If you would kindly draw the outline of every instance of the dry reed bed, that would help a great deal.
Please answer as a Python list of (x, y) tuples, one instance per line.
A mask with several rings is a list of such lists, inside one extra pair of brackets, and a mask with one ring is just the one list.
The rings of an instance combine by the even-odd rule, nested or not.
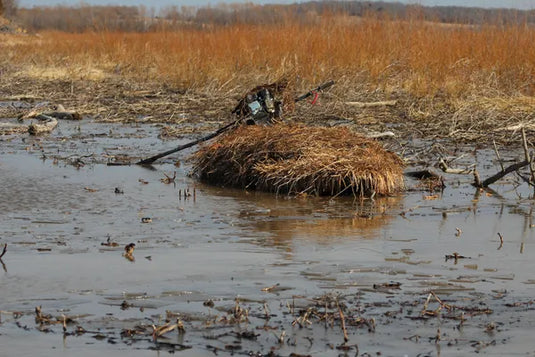
[[(130, 121), (177, 122), (186, 115), (192, 123), (199, 120), (226, 120), (225, 113), (239, 97), (257, 84), (272, 82), (290, 70), (298, 74), (297, 92), (302, 92), (328, 79), (334, 79), (337, 85), (329, 90), (330, 98), (309, 112), (300, 112), (292, 119), (325, 117), (346, 118), (360, 125), (374, 124), (374, 130), (384, 130), (381, 123), (402, 123), (401, 132), (458, 139), (481, 140), (492, 130), (499, 141), (510, 141), (510, 131), (499, 132), (495, 129), (533, 122), (535, 85), (535, 28), (522, 25), (446, 26), (414, 19), (396, 20), (327, 16), (318, 19), (316, 25), (291, 22), (275, 25), (235, 25), (165, 32), (136, 33), (90, 32), (79, 34), (46, 31), (37, 35), (0, 35), (0, 93), (25, 94), (25, 85), (36, 86), (35, 93), (45, 99), (62, 102), (67, 106), (103, 121)], [(356, 110), (343, 105), (343, 101), (379, 101), (397, 98), (398, 106), (384, 110)], [(128, 86), (141, 90), (152, 88), (156, 96), (146, 97), (128, 93)]]
[(65, 76), (100, 77), (101, 73), (126, 75), (141, 80), (160, 80), (189, 88), (202, 88), (213, 91), (222, 90), (227, 91), (242, 86), (273, 80), (290, 69), (295, 69), (307, 86), (331, 78), (350, 83), (356, 78), (367, 78), (369, 85), (388, 93), (404, 90), (424, 97), (440, 91), (457, 96), (490, 88), (509, 93), (522, 92), (531, 96), (535, 89), (532, 79), (535, 75), (535, 29), (521, 24), (506, 26), (448, 26), (410, 19), (405, 21), (370, 18), (357, 19), (340, 16), (319, 18), (315, 25), (290, 22), (278, 25), (243, 25), (211, 27), (207, 30), (186, 29), (172, 32), (130, 33), (92, 32), (77, 34), (54, 32), (45, 32), (37, 36), (28, 36), (24, 43), (3, 41), (0, 62), (6, 61), (31, 67), (36, 75), (61, 75), (52, 71), (62, 67)]
[(403, 162), (396, 154), (386, 151), (379, 143), (356, 134), (345, 128), (325, 128), (296, 125), (277, 124), (272, 126), (241, 126), (212, 143), (204, 146), (193, 156), (195, 173), (203, 180), (219, 185), (247, 188), (280, 193), (296, 194), (369, 196), (374, 194), (389, 195), (404, 189)]

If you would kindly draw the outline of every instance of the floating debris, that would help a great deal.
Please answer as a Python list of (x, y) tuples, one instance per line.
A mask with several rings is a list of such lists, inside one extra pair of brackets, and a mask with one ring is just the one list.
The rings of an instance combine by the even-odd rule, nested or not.
[(175, 182), (176, 176), (176, 172), (175, 170), (173, 176), (170, 176), (164, 173), (165, 178), (160, 179), (160, 181), (166, 184), (176, 183)]
[(464, 256), (459, 254), (460, 253), (455, 252), (454, 253), (445, 255), (445, 261), (452, 260), (454, 260), (456, 263), (458, 259), (471, 259), (471, 257)]
[(101, 245), (102, 246), (115, 247), (119, 246), (119, 243), (115, 242), (113, 242), (112, 243), (111, 238), (109, 235), (106, 242), (102, 242)]

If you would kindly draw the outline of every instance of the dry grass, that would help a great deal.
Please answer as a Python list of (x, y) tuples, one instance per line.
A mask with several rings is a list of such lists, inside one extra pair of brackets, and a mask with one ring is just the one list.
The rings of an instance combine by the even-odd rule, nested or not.
[[(312, 122), (327, 118), (347, 119), (361, 126), (371, 126), (374, 131), (388, 130), (382, 123), (398, 123), (407, 134), (417, 133), (426, 137), (450, 137), (456, 139), (485, 140), (487, 132), (499, 128), (534, 121), (535, 103), (532, 99), (535, 94), (535, 27), (521, 24), (470, 26), (433, 23), (410, 18), (403, 21), (372, 18), (360, 18), (334, 15), (316, 18), (316, 23), (304, 24), (289, 20), (278, 25), (255, 25), (209, 26), (205, 28), (143, 33), (91, 32), (84, 33), (44, 32), (34, 35), (0, 34), (0, 95), (31, 94), (50, 100), (63, 101), (67, 106), (105, 121), (132, 121), (139, 117), (155, 122), (176, 123), (184, 113), (191, 125), (203, 120), (225, 120), (225, 114), (245, 92), (260, 84), (273, 82), (286, 73), (297, 73), (296, 91), (300, 93), (331, 78), (337, 82), (315, 107), (300, 105), (292, 120)], [(379, 101), (397, 99), (398, 106), (379, 110), (349, 108), (343, 101)], [(127, 95), (130, 87), (154, 92), (150, 98)], [(514, 141), (507, 131), (499, 141)]]
[(68, 68), (64, 76), (82, 76), (89, 69), (113, 75), (122, 74), (142, 81), (151, 80), (163, 81), (180, 87), (214, 90), (226, 90), (276, 79), (284, 72), (296, 69), (305, 86), (333, 78), (349, 87), (363, 81), (367, 86), (392, 94), (404, 90), (419, 96), (429, 96), (441, 91), (457, 97), (489, 89), (511, 94), (520, 92), (530, 96), (535, 92), (535, 57), (535, 28), (523, 25), (470, 27), (466, 26), (446, 26), (422, 21), (410, 20), (405, 21), (368, 18), (358, 20), (348, 17), (334, 16), (321, 18), (316, 25), (304, 25), (290, 22), (280, 25), (238, 25), (201, 30), (187, 29), (173, 32), (127, 33), (91, 32), (80, 34), (45, 32), (9, 46), (9, 39), (2, 38), (0, 61), (20, 65), (20, 69), (26, 71), (32, 66), (34, 76), (58, 68)]
[(356, 196), (389, 195), (399, 191), (404, 188), (402, 160), (396, 155), (387, 151), (377, 142), (353, 133), (346, 128), (324, 128), (277, 124), (269, 127), (255, 126), (242, 126), (222, 137), (213, 143), (202, 147), (194, 156), (194, 172), (202, 179), (212, 183), (280, 193), (326, 195), (352, 194)]

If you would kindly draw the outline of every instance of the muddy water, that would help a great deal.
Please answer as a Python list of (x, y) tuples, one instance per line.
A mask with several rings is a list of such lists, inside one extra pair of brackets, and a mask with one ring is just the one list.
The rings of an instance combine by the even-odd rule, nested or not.
[[(433, 200), (429, 193), (414, 192), (386, 199), (368, 200), (276, 197), (268, 194), (204, 186), (188, 176), (188, 162), (176, 168), (171, 157), (151, 170), (137, 166), (108, 167), (104, 164), (109, 155), (145, 156), (179, 144), (157, 140), (158, 127), (63, 123), (52, 136), (39, 138), (16, 136), (0, 138), (0, 247), (9, 244), (0, 272), (0, 355), (128, 355), (155, 356), (166, 350), (187, 356), (291, 354), (321, 356), (355, 355), (412, 356), (460, 356), (479, 353), (491, 355), (535, 355), (532, 333), (535, 323), (535, 248), (530, 189), (506, 180), (492, 193), (475, 191), (468, 176), (447, 176), (447, 190)], [(336, 296), (345, 309), (348, 341), (346, 350), (337, 308), (318, 303), (318, 314), (329, 312), (336, 318), (325, 321), (314, 315), (308, 322), (296, 321), (320, 296)], [(169, 332), (154, 343), (148, 325), (163, 325), (167, 312), (182, 319), (186, 333)], [(422, 314), (430, 291), (456, 309), (423, 319)], [(34, 310), (37, 305), (54, 319), (64, 314), (74, 319), (63, 332), (62, 324), (36, 324)], [(229, 323), (229, 310), (236, 309), (236, 297), (241, 308), (249, 310), (248, 322)], [(483, 178), (494, 172), (490, 153), (479, 153), (479, 167)], [(137, 244), (131, 260), (124, 257), (124, 245)], [(141, 326), (146, 333), (131, 337), (120, 333)], [(426, 306), (430, 312), (441, 307), (433, 297)], [(177, 171), (175, 184), (160, 181)], [(375, 331), (359, 321), (375, 321)], [(118, 243), (117, 247), (102, 245), (108, 242)], [(444, 259), (457, 252), (457, 259)], [(86, 332), (76, 334), (78, 325)]]

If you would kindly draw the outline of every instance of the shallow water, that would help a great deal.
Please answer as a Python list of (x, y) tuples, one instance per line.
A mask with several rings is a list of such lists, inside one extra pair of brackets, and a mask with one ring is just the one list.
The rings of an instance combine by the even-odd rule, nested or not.
[[(535, 251), (530, 190), (505, 179), (492, 193), (476, 191), (470, 184), (471, 177), (448, 175), (447, 188), (437, 199), (429, 200), (429, 193), (411, 192), (392, 198), (359, 201), (351, 198), (296, 198), (206, 186), (187, 176), (189, 165), (184, 161), (179, 169), (173, 165), (174, 159), (168, 158), (151, 170), (137, 166), (105, 167), (108, 153), (148, 156), (181, 143), (157, 140), (157, 126), (132, 126), (61, 122), (57, 131), (48, 137), (13, 136), (0, 138), (0, 245), (9, 244), (0, 273), (0, 343), (3, 355), (88, 355), (106, 354), (159, 355), (159, 350), (178, 351), (178, 342), (189, 347), (180, 354), (192, 356), (242, 354), (309, 355), (320, 356), (355, 355), (355, 348), (345, 352), (335, 348), (345, 342), (338, 322), (325, 327), (323, 322), (292, 326), (300, 307), (307, 309), (314, 298), (333, 293), (349, 307), (348, 345), (358, 345), (360, 354), (453, 356), (480, 353), (491, 355), (535, 355), (531, 332), (535, 324), (532, 300), (535, 293)], [(172, 346), (153, 343), (150, 337), (135, 339), (120, 336), (121, 331), (140, 325), (162, 324), (167, 310), (181, 315), (187, 333), (179, 336), (176, 331), (165, 334)], [(431, 290), (447, 303), (465, 308), (466, 320), (461, 324), (443, 311), (443, 318), (418, 319)], [(76, 323), (67, 326), (68, 334), (79, 325), (89, 332), (79, 335), (64, 335), (61, 324), (47, 326), (50, 332), (41, 332), (34, 318), (34, 307), (41, 306), (44, 313), (56, 316), (63, 314), (76, 317)], [(249, 308), (249, 323), (225, 324), (219, 319), (235, 306), (236, 297), (244, 308)], [(482, 177), (495, 172), (490, 153), (481, 152), (478, 157)], [(357, 317), (376, 320), (375, 333), (349, 323)], [(124, 245), (135, 242), (134, 262), (123, 257)], [(471, 316), (469, 308), (491, 308), (492, 313)], [(235, 337), (240, 331), (255, 331), (256, 340)], [(164, 184), (161, 179), (177, 171), (176, 184)], [(467, 258), (444, 259), (455, 252)], [(431, 298), (428, 309), (437, 309), (438, 303)], [(282, 345), (277, 340), (284, 329), (286, 336)], [(107, 240), (118, 243), (117, 247), (103, 246)], [(264, 302), (272, 315), (265, 320)], [(433, 340), (440, 328), (441, 341)], [(202, 304), (211, 299), (214, 308)], [(150, 223), (142, 223), (144, 217), (152, 218)], [(122, 309), (123, 300), (132, 306)], [(498, 232), (505, 239), (501, 246)]]

